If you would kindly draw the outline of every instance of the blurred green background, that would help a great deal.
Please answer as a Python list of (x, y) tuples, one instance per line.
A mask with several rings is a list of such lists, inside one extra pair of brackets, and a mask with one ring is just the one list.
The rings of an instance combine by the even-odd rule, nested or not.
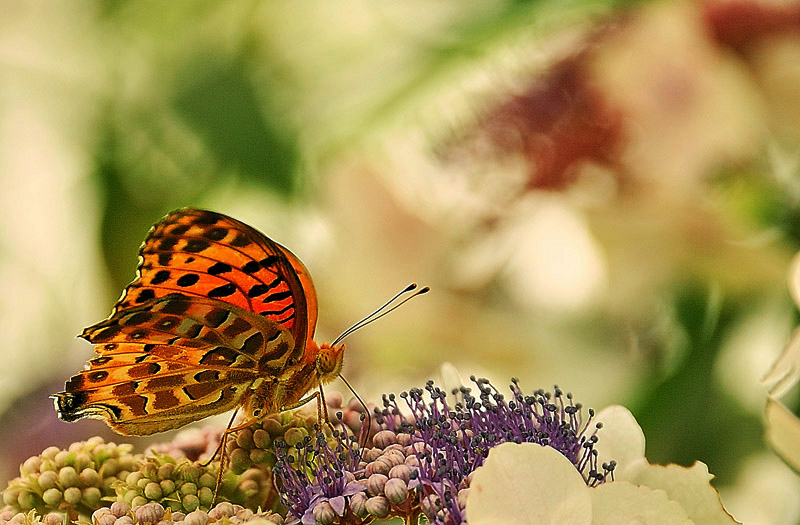
[(760, 382), (799, 319), (785, 287), (785, 273), (800, 241), (800, 3), (734, 0), (637, 2), (585, 1), (333, 2), (90, 1), (82, 3), (2, 0), (0, 27), (0, 323), (3, 339), (0, 379), (0, 467), (7, 480), (27, 456), (98, 433), (121, 442), (99, 421), (59, 422), (48, 397), (93, 354), (74, 334), (104, 317), (135, 270), (137, 249), (149, 227), (176, 206), (200, 206), (235, 216), (292, 249), (314, 276), (320, 303), (319, 340), (329, 340), (412, 280), (432, 286), (434, 292), (349, 338), (344, 374), (366, 399), (420, 385), (446, 361), (502, 385), (514, 374), (530, 390), (556, 383), (588, 406), (626, 405), (643, 425), (650, 462), (707, 463), (728, 509), (743, 523), (792, 524), (800, 522), (799, 479), (765, 448), (761, 418), (765, 388)]

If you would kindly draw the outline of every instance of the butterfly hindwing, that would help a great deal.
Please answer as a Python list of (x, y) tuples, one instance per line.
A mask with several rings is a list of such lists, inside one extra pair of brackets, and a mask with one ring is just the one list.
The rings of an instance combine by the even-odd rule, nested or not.
[(260, 316), (220, 301), (177, 294), (171, 294), (118, 312), (111, 317), (84, 330), (83, 337), (96, 345), (97, 356), (89, 361), (88, 369), (72, 377), (66, 384), (65, 391), (55, 395), (60, 417), (68, 422), (83, 417), (97, 417), (107, 419), (110, 425), (123, 434), (145, 435), (171, 429), (239, 406), (256, 380), (285, 369), (300, 356), (290, 332)]

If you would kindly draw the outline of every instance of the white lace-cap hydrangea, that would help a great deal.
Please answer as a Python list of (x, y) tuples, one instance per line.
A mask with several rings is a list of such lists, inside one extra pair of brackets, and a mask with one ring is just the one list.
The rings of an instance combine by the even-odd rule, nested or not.
[(717, 492), (709, 483), (712, 477), (703, 463), (697, 462), (691, 467), (650, 465), (644, 457), (644, 435), (631, 413), (622, 406), (612, 406), (600, 412), (596, 417), (604, 426), (598, 432), (599, 461), (616, 460), (615, 480), (589, 487), (569, 460), (555, 449), (531, 443), (504, 443), (491, 450), (483, 466), (475, 471), (466, 507), (467, 519), (470, 525), (488, 525), (500, 523), (507, 525), (548, 524), (571, 525), (608, 525), (626, 523), (641, 525), (727, 525), (737, 523), (723, 508)]
[[(786, 407), (782, 400), (790, 396), (797, 387), (800, 380), (800, 328), (794, 334), (782, 354), (764, 378), (764, 383), (771, 385), (765, 409), (766, 440), (775, 452), (795, 471), (800, 472), (800, 419)], [(796, 304), (800, 307), (800, 253), (794, 259), (790, 267), (788, 282), (789, 291)]]

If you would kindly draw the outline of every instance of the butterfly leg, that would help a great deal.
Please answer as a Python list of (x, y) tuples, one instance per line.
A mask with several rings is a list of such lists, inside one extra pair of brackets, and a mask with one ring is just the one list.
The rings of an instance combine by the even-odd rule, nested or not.
[(233, 422), (238, 412), (237, 408), (231, 418), (226, 429), (222, 434), (220, 441), (214, 453), (209, 460), (200, 465), (205, 466), (211, 463), (216, 456), (220, 453), (220, 464), (214, 491), (211, 507), (215, 506), (217, 502), (219, 491), (221, 487), (223, 477), (226, 466), (226, 461), (227, 457), (225, 453), (225, 447), (229, 435), (252, 425), (259, 420), (255, 418), (252, 418), (232, 428)]
[(318, 418), (318, 422), (329, 422), (329, 419), (327, 409), (327, 405), (325, 401), (324, 392), (320, 384), (319, 390), (301, 399), (297, 402), (293, 404), (281, 407), (281, 412), (298, 408), (306, 404), (311, 401), (316, 399), (317, 403)]

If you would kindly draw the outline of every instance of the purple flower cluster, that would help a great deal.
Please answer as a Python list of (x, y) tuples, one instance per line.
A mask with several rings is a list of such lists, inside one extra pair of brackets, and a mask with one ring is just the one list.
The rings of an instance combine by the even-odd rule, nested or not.
[(423, 390), (415, 389), (400, 394), (414, 418), (404, 417), (394, 395), (384, 396), (384, 406), (378, 421), (393, 431), (413, 431), (415, 439), (424, 444), (420, 449), (418, 475), (421, 506), (431, 523), (446, 525), (458, 525), (465, 522), (464, 510), (472, 474), (483, 463), (491, 448), (505, 442), (521, 443), (526, 442), (552, 447), (560, 452), (573, 463), (589, 487), (604, 482), (609, 476), (613, 477), (614, 462), (597, 466), (596, 432), (603, 424), (590, 425), (595, 411), (588, 409), (589, 418), (583, 422), (581, 404), (575, 404), (571, 395), (555, 387), (552, 393), (540, 389), (529, 396), (523, 394), (515, 378), (510, 387), (512, 395), (509, 400), (485, 379), (470, 378), (478, 388), (478, 397), (473, 396), (470, 389), (465, 387), (452, 393), (461, 398), (452, 408), (448, 403), (446, 393), (431, 382), (426, 385), (428, 401)]
[(353, 473), (358, 471), (360, 455), (355, 438), (342, 431), (334, 429), (331, 435), (335, 443), (332, 449), (324, 432), (318, 431), (315, 437), (308, 435), (292, 446), (280, 439), (275, 444), (277, 459), (273, 471), (280, 481), (283, 498), (291, 513), (304, 525), (312, 525), (318, 522), (325, 523), (332, 523), (336, 516), (344, 516), (347, 509), (348, 497), (366, 490), (366, 486), (356, 481)]
[[(450, 404), (445, 392), (430, 382), (422, 389), (383, 396), (383, 409), (375, 409), (375, 419), (382, 430), (372, 438), (371, 447), (359, 448), (356, 439), (345, 432), (336, 430), (327, 436), (319, 431), (315, 439), (309, 436), (294, 444), (276, 443), (278, 460), (274, 469), (284, 501), (297, 522), (307, 525), (365, 523), (377, 517), (400, 516), (413, 521), (422, 511), (431, 523), (442, 525), (460, 525), (465, 523), (465, 508), (473, 471), (482, 465), (491, 448), (506, 442), (535, 443), (557, 449), (574, 465), (589, 487), (613, 478), (614, 462), (598, 466), (596, 443), (600, 423), (592, 424), (595, 411), (588, 409), (589, 417), (584, 420), (581, 404), (573, 402), (572, 395), (555, 387), (552, 393), (537, 389), (532, 395), (523, 395), (516, 379), (512, 381), (509, 400), (486, 380), (473, 378), (477, 394), (465, 387), (453, 392), (459, 401)], [(406, 409), (402, 411), (398, 397)]]

